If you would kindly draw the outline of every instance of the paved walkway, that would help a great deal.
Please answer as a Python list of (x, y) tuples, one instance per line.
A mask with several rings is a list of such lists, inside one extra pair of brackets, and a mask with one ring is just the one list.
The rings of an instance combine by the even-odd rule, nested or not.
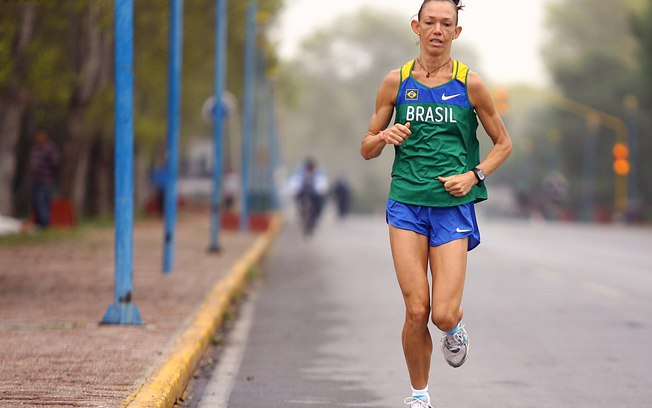
[(114, 232), (112, 228), (85, 230), (69, 238), (34, 244), (0, 246), (0, 382), (0, 406), (5, 407), (55, 406), (60, 407), (121, 407), (134, 400), (134, 395), (170, 361), (170, 355), (180, 337), (196, 324), (193, 318), (202, 307), (214, 315), (221, 313), (218, 306), (207, 305), (204, 301), (211, 289), (230, 276), (242, 258), (265, 238), (265, 234), (221, 232), (222, 252), (218, 255), (208, 253), (209, 217), (183, 214), (178, 219), (174, 272), (168, 276), (162, 273), (162, 243), (163, 229), (160, 221), (147, 221), (136, 224), (134, 239), (134, 302), (138, 307), (145, 324), (141, 326), (105, 326), (98, 323), (113, 300), (114, 278)]

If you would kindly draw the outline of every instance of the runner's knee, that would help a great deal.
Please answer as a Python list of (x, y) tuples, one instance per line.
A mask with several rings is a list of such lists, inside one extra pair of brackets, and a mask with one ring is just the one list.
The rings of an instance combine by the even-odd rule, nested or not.
[(432, 322), (436, 325), (439, 330), (446, 332), (453, 330), (459, 322), (459, 310), (453, 310), (455, 309), (447, 310), (443, 309), (441, 310), (433, 310), (432, 315)]
[(427, 326), (428, 322), (429, 314), (429, 305), (412, 305), (407, 307), (406, 314), (406, 322), (412, 325), (417, 326)]

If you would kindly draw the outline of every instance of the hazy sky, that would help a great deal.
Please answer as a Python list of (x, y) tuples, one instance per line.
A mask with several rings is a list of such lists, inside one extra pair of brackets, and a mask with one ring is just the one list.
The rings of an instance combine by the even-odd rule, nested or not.
[[(539, 55), (544, 38), (544, 5), (550, 0), (464, 0), (465, 8), (460, 15), (460, 24), (463, 28), (463, 33), (458, 41), (470, 43), (480, 56), (483, 70), (480, 74), (488, 81), (507, 83), (525, 82), (539, 85), (546, 84), (548, 80)], [(286, 0), (286, 8), (281, 17), (278, 32), (282, 56), (293, 56), (302, 38), (317, 28), (328, 24), (342, 14), (350, 14), (364, 6), (371, 6), (381, 9), (394, 12), (405, 20), (405, 30), (410, 31), (409, 21), (421, 5), (422, 0)]]

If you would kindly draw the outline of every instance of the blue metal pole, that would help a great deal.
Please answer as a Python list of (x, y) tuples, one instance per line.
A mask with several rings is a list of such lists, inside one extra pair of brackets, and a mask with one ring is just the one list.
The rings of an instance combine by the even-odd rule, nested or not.
[(217, 253), (220, 249), (219, 240), (220, 218), (220, 213), (219, 209), (220, 201), (223, 166), (223, 133), (225, 113), (223, 110), (223, 95), (225, 90), (226, 68), (227, 19), (227, 0), (216, 0), (216, 46), (215, 69), (215, 113), (213, 130), (214, 144), (214, 155), (213, 186), (211, 200), (211, 231), (209, 251)]
[(143, 324), (136, 304), (132, 303), (133, 243), (133, 133), (133, 0), (116, 0), (114, 4), (115, 20), (115, 175), (115, 297), (102, 320), (102, 324)]
[[(263, 150), (265, 153), (265, 161), (261, 164), (265, 166), (261, 171), (262, 178), (264, 185), (263, 191), (268, 201), (264, 201), (265, 206), (265, 210), (273, 209), (275, 200), (274, 195), (275, 186), (274, 185), (274, 173), (275, 171), (273, 157), (273, 129), (274, 125), (273, 110), (273, 92), (271, 80), (266, 76), (266, 64), (261, 62), (262, 72), (262, 76), (264, 84), (264, 96), (261, 100), (262, 104), (259, 109), (265, 112), (261, 119), (265, 121), (262, 132), (264, 136), (263, 144)], [(265, 57), (261, 55), (261, 60), (265, 61)]]
[(249, 229), (249, 180), (251, 147), (254, 125), (255, 92), (256, 74), (256, 24), (257, 2), (253, 0), (248, 3), (246, 20), (247, 36), (246, 35), (245, 56), (244, 93), (243, 121), (242, 160), (241, 201), (240, 224), (240, 229), (244, 231)]
[(165, 228), (163, 270), (167, 274), (172, 272), (174, 253), (174, 234), (176, 218), (177, 193), (176, 189), (178, 168), (178, 159), (180, 124), (180, 108), (182, 53), (183, 0), (170, 0), (169, 70), (168, 85), (168, 101), (167, 158), (166, 185), (164, 197)]
[(273, 81), (270, 85), (270, 115), (269, 119), (270, 123), (269, 135), (270, 163), (269, 173), (271, 178), (272, 193), (272, 205), (275, 210), (280, 209), (280, 199), (276, 182), (276, 172), (280, 165), (280, 143), (278, 133), (277, 115), (275, 93), (275, 84)]
[(252, 174), (250, 184), (251, 192), (250, 209), (255, 208), (255, 211), (262, 211), (266, 210), (269, 203), (271, 185), (268, 170), (269, 158), (268, 131), (270, 106), (268, 100), (270, 91), (268, 78), (266, 74), (267, 70), (267, 62), (265, 56), (260, 49), (256, 51), (256, 86), (254, 116), (255, 129), (252, 144), (253, 144), (254, 158), (252, 164)]

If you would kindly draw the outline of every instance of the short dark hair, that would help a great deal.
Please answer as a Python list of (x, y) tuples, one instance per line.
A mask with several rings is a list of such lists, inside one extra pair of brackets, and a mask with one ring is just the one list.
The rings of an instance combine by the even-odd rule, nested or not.
[(464, 5), (462, 3), (461, 5), (461, 0), (424, 0), (419, 10), (418, 14), (418, 18), (420, 21), (423, 9), (427, 3), (431, 2), (432, 1), (448, 1), (455, 5), (456, 9), (456, 13), (463, 9)]
[(309, 157), (305, 159), (304, 165), (306, 170), (308, 171), (312, 171), (316, 169), (316, 162), (313, 157)]

